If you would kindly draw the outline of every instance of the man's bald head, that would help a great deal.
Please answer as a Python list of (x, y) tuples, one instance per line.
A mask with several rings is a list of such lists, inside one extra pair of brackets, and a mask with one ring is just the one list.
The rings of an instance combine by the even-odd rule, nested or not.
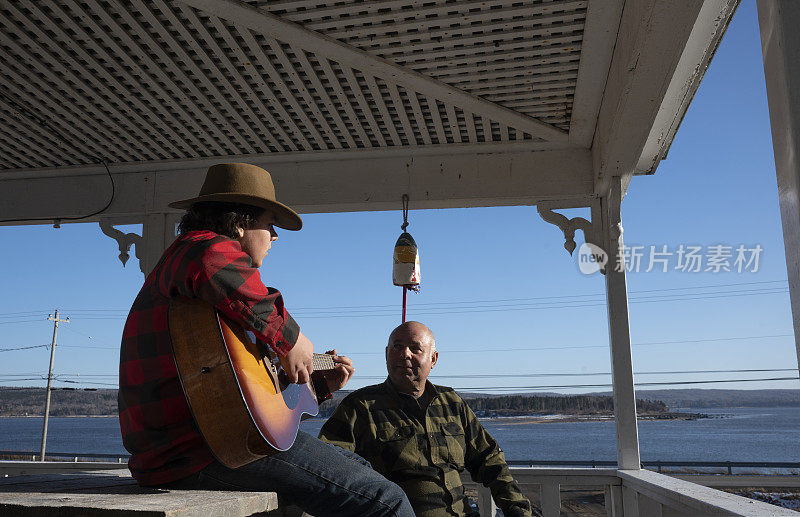
[(395, 328), (390, 334), (386, 350), (387, 369), (391, 382), (399, 391), (415, 396), (420, 396), (424, 391), (428, 375), (438, 359), (438, 353), (435, 349), (435, 341), (432, 331), (424, 324), (414, 321), (408, 321)]
[(436, 347), (433, 332), (427, 326), (420, 322), (414, 321), (407, 321), (394, 328), (389, 337), (389, 342), (390, 344), (396, 333), (408, 333), (416, 336), (420, 339), (425, 339), (429, 343), (431, 351), (435, 350)]

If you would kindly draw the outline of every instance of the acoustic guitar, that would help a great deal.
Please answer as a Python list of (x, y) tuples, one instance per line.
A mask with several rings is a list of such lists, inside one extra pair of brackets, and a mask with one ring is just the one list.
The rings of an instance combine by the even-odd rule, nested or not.
[[(180, 297), (170, 302), (168, 322), (174, 355), (182, 387), (195, 420), (204, 439), (218, 461), (230, 468), (235, 468), (291, 447), (296, 437), (302, 415), (317, 416), (318, 402), (311, 383), (301, 385), (287, 382), (277, 357), (270, 349), (256, 342), (254, 335), (240, 325), (225, 318), (208, 302)], [(331, 355), (314, 353), (313, 364), (315, 371), (328, 370), (336, 367)]]

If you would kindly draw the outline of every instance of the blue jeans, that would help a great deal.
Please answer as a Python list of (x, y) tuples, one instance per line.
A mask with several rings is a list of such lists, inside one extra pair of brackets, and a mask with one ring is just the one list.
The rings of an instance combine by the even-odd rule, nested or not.
[(228, 468), (218, 462), (214, 462), (197, 474), (166, 486), (170, 488), (212, 490), (258, 491), (274, 491), (285, 501), (300, 507), (304, 511), (315, 516), (366, 516), (413, 517), (414, 512), (405, 494), (400, 487), (372, 469), (367, 461), (354, 453), (326, 443), (300, 430), (292, 448), (235, 469)]

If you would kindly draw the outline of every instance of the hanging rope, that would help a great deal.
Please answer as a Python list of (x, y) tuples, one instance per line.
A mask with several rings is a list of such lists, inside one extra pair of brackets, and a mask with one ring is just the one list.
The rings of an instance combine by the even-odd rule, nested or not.
[(400, 226), (404, 233), (409, 224), (407, 218), (408, 220), (408, 209), (409, 197), (407, 194), (403, 194), (402, 199), (403, 224)]
[(403, 193), (402, 202), (403, 224), (400, 226), (403, 232), (398, 239), (395, 245), (393, 257), (393, 283), (397, 286), (401, 286), (403, 291), (402, 310), (402, 322), (406, 322), (407, 294), (408, 289), (418, 293), (421, 279), (418, 247), (412, 236), (406, 230), (408, 226), (408, 214), (409, 196)]

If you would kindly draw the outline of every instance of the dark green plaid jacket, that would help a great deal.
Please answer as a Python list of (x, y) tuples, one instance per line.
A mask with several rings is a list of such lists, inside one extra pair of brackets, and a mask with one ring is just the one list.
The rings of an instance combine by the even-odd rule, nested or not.
[(503, 454), (497, 443), (481, 425), (472, 411), (453, 389), (427, 383), (425, 394), (419, 399), (397, 392), (388, 379), (384, 383), (363, 388), (348, 395), (321, 429), (320, 439), (358, 453), (372, 464), (373, 468), (401, 486), (408, 496), (417, 516), (472, 515), (459, 474), (466, 468), (475, 480), (490, 488), (495, 501), (507, 517), (532, 516), (531, 506), (511, 476)]

